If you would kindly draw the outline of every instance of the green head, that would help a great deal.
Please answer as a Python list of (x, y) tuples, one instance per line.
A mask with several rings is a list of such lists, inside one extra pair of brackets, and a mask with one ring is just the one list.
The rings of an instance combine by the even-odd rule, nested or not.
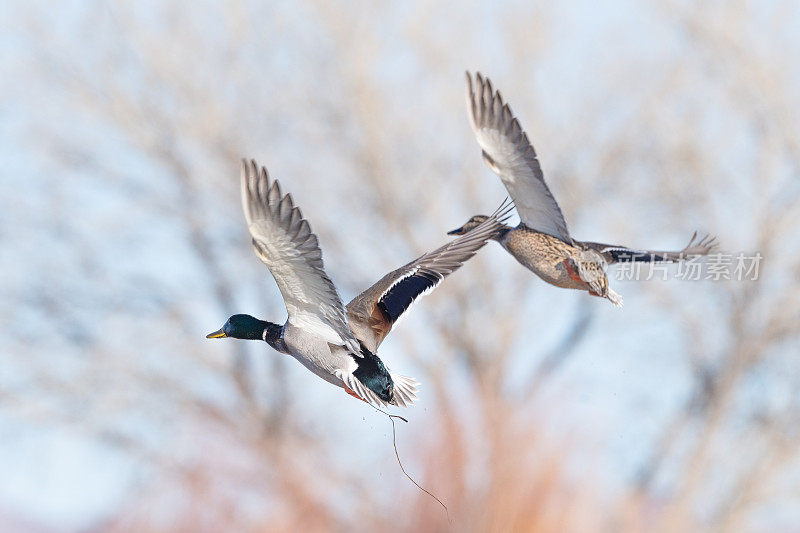
[(448, 235), (462, 235), (467, 233), (488, 219), (490, 217), (483, 215), (475, 215), (470, 218), (464, 225), (451, 231), (447, 232)]
[(260, 320), (252, 316), (244, 314), (236, 314), (229, 318), (221, 329), (207, 335), (206, 338), (223, 338), (227, 337), (251, 340), (266, 340), (265, 331), (269, 333), (276, 327), (281, 328), (277, 324), (273, 324), (269, 322)]

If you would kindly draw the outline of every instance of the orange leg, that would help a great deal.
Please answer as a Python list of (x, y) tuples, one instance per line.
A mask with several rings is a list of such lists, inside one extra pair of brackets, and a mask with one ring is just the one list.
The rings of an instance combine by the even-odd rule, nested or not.
[(571, 264), (571, 260), (565, 259), (563, 263), (570, 278), (578, 282), (585, 283), (580, 277), (577, 271), (573, 268)]
[[(564, 259), (563, 263), (570, 278), (578, 282), (588, 285), (585, 281), (581, 279), (577, 271), (573, 268), (569, 259)], [(589, 294), (597, 297), (601, 297), (601, 295), (597, 293), (590, 289), (588, 289)]]
[(363, 401), (367, 402), (345, 384), (343, 384), (344, 389), (346, 393), (357, 399)]

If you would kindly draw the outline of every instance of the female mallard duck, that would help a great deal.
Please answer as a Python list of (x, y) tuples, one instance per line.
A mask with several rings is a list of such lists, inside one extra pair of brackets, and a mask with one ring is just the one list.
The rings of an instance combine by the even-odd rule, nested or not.
[(398, 319), (418, 297), (434, 289), (442, 280), (475, 254), (501, 227), (512, 206), (505, 203), (492, 215), (463, 236), (391, 272), (351, 301), (345, 310), (335, 287), (325, 272), (317, 238), (289, 195), (282, 194), (277, 180), (271, 181), (265, 167), (259, 171), (255, 161), (243, 161), (241, 177), (242, 203), (256, 255), (267, 265), (281, 292), (288, 312), (288, 319), (281, 325), (241, 314), (231, 316), (220, 330), (210, 334), (206, 338), (228, 337), (265, 341), (277, 351), (291, 355), (316, 375), (356, 397), (373, 404), (407, 406), (416, 399), (417, 382), (411, 378), (391, 373), (376, 354), (377, 349)]
[[(476, 74), (477, 91), (473, 87), (472, 77), (467, 72), (467, 108), (470, 122), (482, 151), (483, 160), (502, 180), (516, 206), (521, 221), (514, 229), (503, 224), (492, 237), (522, 264), (547, 282), (558, 287), (586, 290), (593, 295), (607, 298), (617, 306), (622, 306), (622, 297), (610, 289), (605, 271), (607, 265), (619, 262), (679, 262), (688, 256), (708, 254), (716, 244), (716, 239), (707, 236), (695, 243), (696, 233), (684, 249), (676, 252), (636, 250), (621, 246), (577, 241), (570, 236), (563, 214), (547, 186), (535, 151), (508, 105), (504, 104), (499, 91), (494, 91), (489, 79)], [(461, 227), (447, 233), (453, 235), (464, 235), (488, 218), (477, 214)]]

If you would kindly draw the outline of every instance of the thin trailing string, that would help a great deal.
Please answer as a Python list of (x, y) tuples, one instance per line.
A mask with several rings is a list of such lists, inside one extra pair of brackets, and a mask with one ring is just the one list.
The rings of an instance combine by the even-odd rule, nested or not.
[(396, 425), (394, 419), (396, 418), (408, 423), (407, 419), (399, 415), (391, 414), (369, 403), (365, 402), (368, 405), (377, 411), (387, 416), (392, 424), (393, 440), (393, 446), (398, 463), (403, 473), (416, 487), (437, 501), (445, 511), (447, 517), (448, 523), (452, 524), (448, 508), (437, 496), (420, 485), (408, 474), (402, 464), (398, 451), (396, 441)]

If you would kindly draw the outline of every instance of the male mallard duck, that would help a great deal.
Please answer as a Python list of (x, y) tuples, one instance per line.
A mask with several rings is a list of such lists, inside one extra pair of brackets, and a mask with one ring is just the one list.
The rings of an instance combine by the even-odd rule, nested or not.
[[(483, 160), (501, 179), (515, 204), (521, 220), (514, 229), (503, 224), (492, 237), (522, 264), (547, 282), (558, 287), (586, 290), (593, 295), (607, 298), (617, 306), (622, 306), (622, 297), (610, 289), (605, 271), (607, 264), (638, 261), (670, 262), (681, 261), (689, 255), (707, 255), (716, 244), (716, 239), (707, 236), (695, 243), (696, 232), (685, 248), (674, 252), (631, 249), (623, 246), (577, 241), (570, 236), (565, 219), (556, 201), (547, 186), (535, 151), (508, 105), (504, 103), (499, 91), (494, 91), (490, 80), (477, 73), (476, 78), (477, 91), (473, 89), (472, 76), (467, 72), (466, 102), (470, 122), (482, 151)], [(461, 227), (447, 233), (461, 236), (481, 224), (488, 217), (477, 215), (472, 217)]]
[(512, 207), (505, 202), (495, 213), (462, 237), (426, 254), (388, 274), (349, 303), (345, 312), (336, 288), (325, 272), (317, 238), (289, 194), (282, 194), (277, 180), (271, 181), (265, 167), (259, 169), (254, 161), (243, 161), (241, 176), (242, 204), (256, 255), (267, 265), (281, 292), (288, 312), (288, 319), (281, 325), (241, 314), (231, 316), (220, 330), (209, 334), (207, 338), (229, 337), (265, 341), (277, 351), (291, 355), (316, 375), (360, 399), (378, 405), (409, 406), (416, 398), (417, 382), (411, 378), (391, 373), (376, 354), (377, 349), (398, 319), (418, 297), (434, 289), (442, 280), (475, 254), (499, 230)]

